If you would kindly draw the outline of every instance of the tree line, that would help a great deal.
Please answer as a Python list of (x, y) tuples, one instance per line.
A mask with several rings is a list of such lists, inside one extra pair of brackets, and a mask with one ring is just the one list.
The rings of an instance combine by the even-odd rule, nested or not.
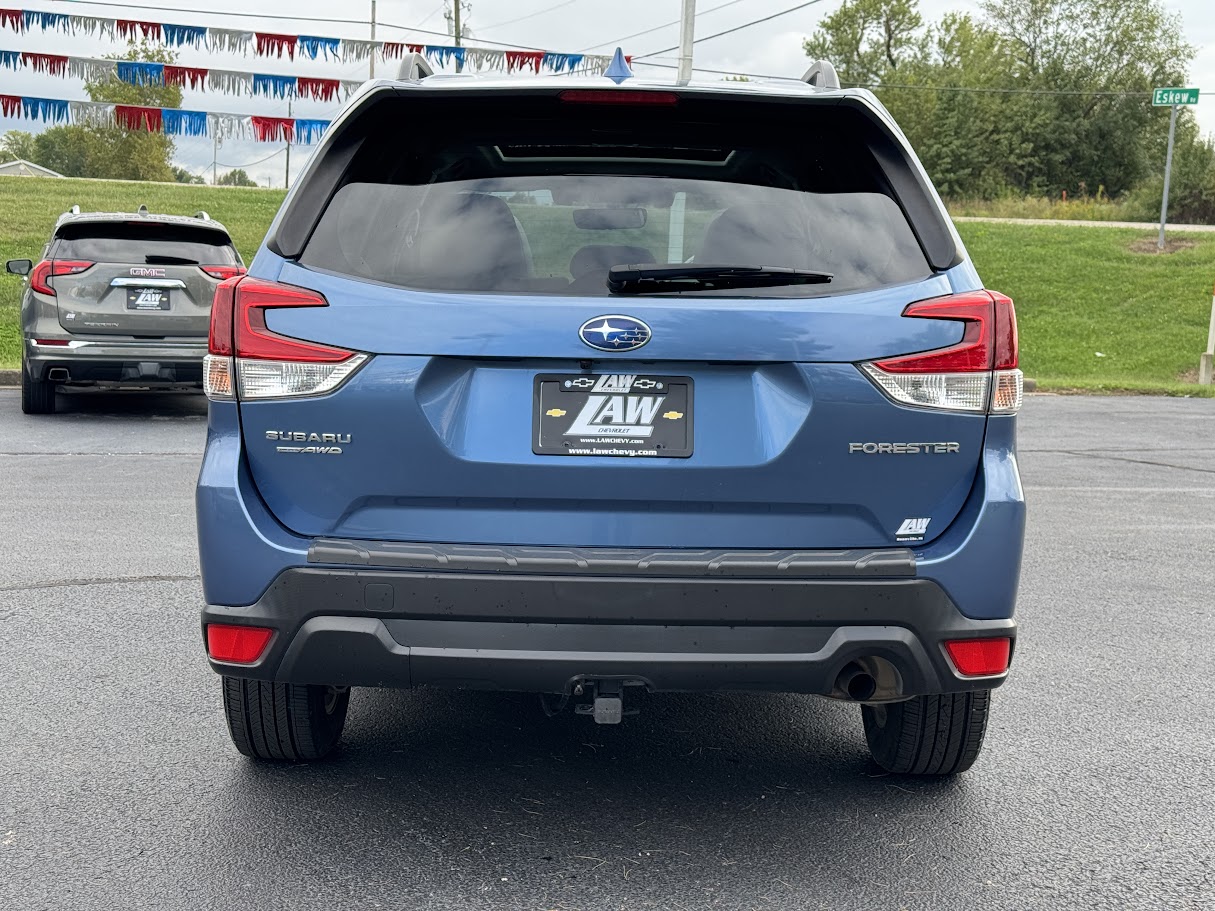
[[(944, 197), (990, 199), (1005, 196), (1106, 196), (1126, 202), (1133, 215), (1150, 219), (1159, 209), (1169, 109), (1151, 106), (1152, 88), (1183, 85), (1195, 50), (1185, 42), (1179, 17), (1168, 14), (1158, 0), (982, 0), (979, 15), (950, 13), (933, 23), (924, 22), (917, 0), (846, 0), (804, 44), (808, 57), (831, 60), (845, 85), (871, 87), (901, 125)], [(1178, 121), (1170, 210), (1175, 221), (1215, 221), (1215, 140), (1202, 137), (1191, 111), (1183, 108)]]

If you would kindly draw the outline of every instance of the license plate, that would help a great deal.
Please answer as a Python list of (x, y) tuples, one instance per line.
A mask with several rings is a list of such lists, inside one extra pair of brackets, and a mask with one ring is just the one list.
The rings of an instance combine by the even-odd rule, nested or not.
[(155, 311), (166, 311), (170, 309), (169, 291), (159, 289), (128, 289), (126, 306), (128, 310)]
[(535, 376), (533, 414), (533, 453), (545, 455), (689, 458), (693, 450), (693, 382), (690, 377), (619, 374), (548, 374)]

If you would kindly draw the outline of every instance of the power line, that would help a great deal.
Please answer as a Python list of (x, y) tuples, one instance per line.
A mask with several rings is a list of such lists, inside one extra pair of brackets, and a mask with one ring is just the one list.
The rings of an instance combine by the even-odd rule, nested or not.
[(251, 167), (265, 162), (286, 152), (286, 147), (284, 146), (273, 153), (255, 161), (239, 165), (220, 162), (215, 162), (218, 166), (231, 169)]
[[(580, 53), (611, 45), (618, 45), (625, 41), (680, 24), (681, 20), (677, 19), (642, 31), (580, 49)], [(736, 4), (744, 0), (731, 0), (718, 6), (697, 12), (696, 18)]]
[[(692, 43), (697, 44), (730, 34), (797, 11), (823, 1), (821, 0), (808, 0), (808, 1), (765, 17), (753, 20), (723, 31), (697, 39)], [(656, 56), (674, 50), (678, 50), (680, 46), (676, 45), (636, 58)]]
[(514, 24), (520, 22), (566, 7), (578, 2), (578, 0), (562, 0), (564, 1), (529, 14), (487, 26), (479, 27), (485, 29), (492, 29)]

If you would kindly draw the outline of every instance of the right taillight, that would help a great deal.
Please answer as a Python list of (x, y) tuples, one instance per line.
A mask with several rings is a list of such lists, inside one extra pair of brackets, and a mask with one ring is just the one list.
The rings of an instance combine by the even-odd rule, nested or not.
[(30, 285), (33, 290), (44, 295), (55, 296), (56, 293), (50, 280), (53, 276), (81, 273), (92, 267), (95, 263), (88, 261), (54, 260), (44, 260), (35, 265), (29, 276)]
[(931, 409), (1000, 414), (1014, 414), (1021, 406), (1023, 391), (1022, 373), (1018, 368), (1018, 347), (1015, 311), (1011, 299), (995, 292), (975, 291), (912, 303), (902, 312), (905, 317), (953, 320), (963, 322), (963, 337), (958, 343), (946, 348), (859, 364), (861, 368), (880, 389), (896, 402)]
[(204, 366), (204, 385), (209, 397), (220, 400), (281, 398), (318, 395), (333, 391), (368, 359), (364, 354), (280, 335), (267, 328), (265, 310), (292, 307), (326, 307), (329, 303), (317, 292), (294, 286), (242, 276), (222, 281), (217, 287), (212, 307), (208, 354)]

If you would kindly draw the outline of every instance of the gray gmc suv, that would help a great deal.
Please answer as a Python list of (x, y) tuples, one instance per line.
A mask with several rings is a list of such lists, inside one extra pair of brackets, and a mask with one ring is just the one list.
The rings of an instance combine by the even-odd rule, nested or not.
[(226, 228), (202, 212), (192, 217), (152, 214), (143, 205), (136, 213), (81, 213), (77, 206), (60, 217), (38, 263), (25, 258), (6, 262), (6, 271), (27, 277), (21, 305), (22, 345), (22, 408), (26, 414), (47, 414), (55, 412), (57, 387), (98, 386), (117, 388), (200, 388), (214, 288), (223, 280), (246, 272)]

